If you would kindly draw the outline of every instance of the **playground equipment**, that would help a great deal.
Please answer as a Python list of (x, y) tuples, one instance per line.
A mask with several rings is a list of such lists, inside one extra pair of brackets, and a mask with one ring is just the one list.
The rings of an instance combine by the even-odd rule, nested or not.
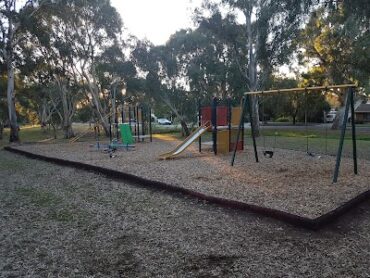
[[(199, 126), (203, 125), (209, 122), (211, 123), (212, 139), (212, 148), (215, 155), (220, 154), (225, 154), (231, 152), (236, 147), (237, 150), (243, 150), (244, 146), (244, 124), (241, 130), (241, 135), (238, 139), (236, 138), (238, 131), (239, 120), (241, 115), (241, 107), (232, 107), (231, 101), (230, 97), (226, 102), (226, 105), (219, 105), (221, 101), (217, 98), (213, 98), (211, 106), (203, 106), (199, 105)], [(203, 151), (202, 150), (202, 140), (199, 136), (199, 152)]]
[(227, 104), (222, 106), (218, 105), (220, 101), (216, 98), (213, 98), (211, 106), (206, 106), (202, 107), (199, 103), (199, 110), (198, 115), (199, 127), (179, 145), (173, 150), (167, 153), (160, 155), (161, 160), (175, 157), (182, 153), (187, 148), (197, 139), (199, 140), (199, 152), (202, 152), (202, 136), (208, 131), (212, 131), (212, 148), (215, 155), (220, 154), (225, 154), (231, 152), (236, 147), (237, 150), (243, 150), (244, 145), (243, 134), (237, 141), (236, 136), (238, 132), (238, 125), (241, 112), (241, 107), (232, 107), (230, 98), (227, 100)]
[[(338, 179), (341, 160), (343, 151), (343, 147), (346, 129), (349, 118), (349, 114), (354, 115), (355, 107), (354, 94), (356, 85), (352, 84), (346, 84), (342, 85), (338, 85), (314, 87), (298, 88), (274, 90), (250, 92), (244, 94), (242, 109), (237, 136), (237, 142), (242, 133), (244, 125), (244, 116), (248, 113), (252, 123), (251, 102), (250, 96), (260, 96), (268, 94), (293, 93), (303, 93), (307, 96), (308, 92), (318, 92), (326, 94), (331, 89), (342, 90), (346, 90), (346, 94), (344, 112), (344, 117), (342, 118), (340, 138), (339, 139), (339, 143), (336, 155), (336, 161), (333, 176), (333, 183), (336, 183)], [(356, 133), (356, 129), (355, 116), (350, 117), (351, 123), (352, 151), (353, 161), (353, 168), (354, 174), (358, 175), (357, 158)], [(253, 142), (254, 155), (257, 163), (259, 162), (256, 139), (256, 133), (254, 129), (254, 125), (251, 124), (251, 131)], [(308, 149), (307, 122), (307, 100), (305, 103), (305, 119), (306, 145), (306, 151), (308, 155), (313, 156), (313, 155)], [(234, 166), (237, 150), (235, 146), (231, 162), (231, 166)]]
[(199, 127), (181, 143), (172, 151), (161, 155), (160, 156), (161, 159), (167, 159), (172, 158), (180, 154), (181, 153), (193, 143), (196, 139), (201, 137), (210, 127), (210, 123), (208, 121), (206, 124), (202, 125)]
[(129, 126), (132, 132), (136, 142), (144, 142), (146, 138), (152, 143), (152, 120), (151, 116), (153, 111), (149, 105), (141, 104), (137, 104), (135, 105), (124, 105), (121, 111), (121, 115), (122, 123), (128, 123)]
[(94, 127), (94, 132), (96, 143), (96, 149), (104, 148), (112, 157), (112, 153), (119, 149), (131, 150), (136, 146), (132, 145), (136, 142), (142, 142), (148, 138), (152, 142), (151, 110), (151, 108), (142, 104), (133, 105), (123, 104), (119, 106), (114, 106), (114, 111), (107, 116), (109, 124), (109, 144), (100, 144), (100, 127), (97, 122)]

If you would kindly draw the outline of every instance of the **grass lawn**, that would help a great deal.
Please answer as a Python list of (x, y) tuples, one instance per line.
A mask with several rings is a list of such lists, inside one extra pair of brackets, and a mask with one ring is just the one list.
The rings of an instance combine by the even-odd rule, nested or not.
[[(275, 128), (263, 128), (261, 132), (261, 136), (257, 138), (257, 142), (258, 146), (268, 149), (278, 148), (302, 151), (306, 151), (306, 145), (308, 141), (308, 151), (315, 153), (320, 153), (334, 155), (336, 154), (339, 142), (340, 130), (335, 130), (309, 127), (306, 132), (304, 127), (301, 129), (296, 129), (290, 126)], [(370, 159), (370, 126), (362, 125), (358, 125), (357, 130), (357, 140), (358, 154), (359, 158)], [(52, 131), (43, 132), (39, 126), (26, 126), (21, 128), (20, 136), (22, 142), (37, 142), (48, 139), (53, 137)], [(180, 133), (181, 129), (180, 125), (170, 125), (168, 126), (153, 124), (153, 134), (169, 134), (175, 139), (184, 140)], [(347, 156), (352, 154), (351, 135), (350, 126), (346, 132), (344, 148), (343, 154)], [(86, 124), (74, 124), (74, 130), (77, 135), (88, 132), (90, 127)], [(3, 140), (0, 140), (0, 148), (8, 145), (9, 129), (5, 129)], [(203, 142), (212, 141), (212, 133), (208, 132), (202, 136)], [(245, 130), (246, 140), (246, 144), (250, 145), (252, 143), (250, 139), (251, 134), (249, 129)], [(58, 140), (53, 142), (60, 142), (64, 141), (62, 131), (58, 130), (57, 134)], [(93, 139), (92, 131), (85, 136), (80, 140)]]

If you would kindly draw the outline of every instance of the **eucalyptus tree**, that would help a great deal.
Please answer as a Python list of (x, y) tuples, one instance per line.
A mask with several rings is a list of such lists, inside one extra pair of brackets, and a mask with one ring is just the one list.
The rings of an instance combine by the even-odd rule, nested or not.
[[(145, 77), (145, 92), (153, 99), (157, 102), (164, 103), (176, 116), (179, 120), (186, 135), (189, 135), (189, 129), (187, 123), (186, 113), (187, 109), (183, 109), (188, 102), (188, 95), (185, 87), (186, 85), (186, 78), (184, 70), (184, 66), (179, 59), (177, 53), (178, 49), (175, 49), (174, 46), (169, 43), (164, 46), (153, 46), (149, 41), (138, 41), (136, 46), (132, 53), (132, 59)], [(197, 103), (192, 103), (194, 107)]]
[[(4, 139), (3, 138), (3, 133), (6, 116), (7, 109), (6, 92), (6, 76), (4, 75), (0, 75), (0, 140)], [(2, 67), (2, 65), (0, 62), (0, 67)]]
[(0, 29), (1, 43), (0, 58), (6, 66), (7, 78), (7, 106), (10, 129), (10, 135), (9, 142), (19, 142), (19, 128), (17, 120), (17, 116), (15, 102), (15, 80), (16, 68), (17, 48), (20, 42), (25, 39), (25, 35), (30, 22), (35, 19), (37, 14), (43, 6), (43, 1), (31, 0), (27, 1), (7, 0), (0, 0)]
[(240, 61), (245, 62), (245, 57), (235, 57), (235, 50), (244, 46), (239, 43), (239, 35), (241, 30), (241, 26), (235, 22), (234, 16), (230, 15), (223, 18), (219, 12), (214, 12), (211, 17), (202, 19), (197, 29), (188, 33), (183, 39), (184, 50), (188, 59), (187, 74), (189, 81), (190, 89), (198, 91), (199, 97), (206, 99), (210, 99), (211, 95), (225, 99), (226, 97), (239, 98), (246, 89), (244, 77), (240, 70)]
[[(318, 76), (323, 82), (339, 84), (344, 83), (356, 83), (366, 91), (370, 88), (370, 19), (369, 6), (362, 1), (352, 1), (330, 2), (330, 5), (321, 5), (311, 13), (309, 20), (302, 33), (299, 43), (300, 47), (304, 50), (300, 57), (302, 62), (310, 65), (314, 65), (310, 72), (322, 72), (322, 76)], [(333, 129), (338, 128), (344, 116), (344, 110), (342, 107), (337, 114), (332, 126)], [(343, 107), (344, 103), (344, 94), (338, 94), (338, 101)], [(307, 75), (313, 81), (317, 81), (318, 75)], [(357, 103), (362, 103), (360, 99)]]
[(27, 63), (34, 66), (34, 80), (36, 84), (44, 83), (49, 100), (44, 103), (52, 103), (55, 113), (59, 116), (66, 138), (73, 136), (72, 121), (76, 108), (77, 103), (84, 98), (90, 103), (95, 116), (99, 120), (108, 135), (109, 129), (109, 104), (110, 92), (113, 85), (126, 86), (127, 78), (134, 76), (136, 72), (134, 67), (125, 57), (122, 51), (124, 47), (120, 35), (122, 25), (120, 17), (108, 0), (101, 1), (65, 0), (52, 0), (48, 2), (49, 9), (43, 15), (43, 20), (47, 25), (49, 29), (44, 35), (42, 40), (34, 40), (24, 46), (32, 58)]
[[(301, 15), (305, 13), (312, 1), (282, 0), (284, 1), (260, 0), (228, 0), (210, 1), (206, 0), (204, 6), (207, 12), (198, 11), (198, 20), (216, 12), (222, 12), (235, 15), (235, 19), (244, 27), (239, 39), (244, 42), (246, 51), (242, 49), (236, 49), (235, 53), (235, 57), (246, 56), (245, 62), (239, 61), (240, 69), (244, 75), (245, 81), (245, 85), (248, 91), (255, 91), (264, 88), (265, 82), (275, 67), (285, 63), (289, 63), (289, 59), (290, 55), (295, 48), (295, 40), (300, 29), (302, 22)], [(252, 97), (252, 104), (253, 124), (257, 133), (259, 129), (258, 112), (258, 104), (257, 97)]]
[[(121, 19), (118, 13), (110, 4), (110, 0), (93, 0), (89, 1), (77, 0), (62, 0), (57, 3), (55, 8), (60, 11), (57, 15), (60, 22), (59, 24), (63, 27), (62, 36), (58, 35), (68, 47), (71, 69), (76, 82), (81, 82), (96, 115), (107, 134), (109, 130), (108, 116), (109, 114), (108, 101), (110, 93), (110, 89), (107, 84), (110, 80), (110, 84), (118, 82), (125, 83), (124, 76), (122, 71), (129, 70), (128, 75), (131, 75), (133, 68), (126, 62), (122, 53), (123, 44), (120, 36), (122, 25)], [(101, 71), (105, 67), (100, 64), (102, 63), (108, 64), (104, 56), (108, 55), (108, 51), (110, 55), (114, 55), (115, 62), (121, 64), (118, 70), (112, 71), (105, 73)]]

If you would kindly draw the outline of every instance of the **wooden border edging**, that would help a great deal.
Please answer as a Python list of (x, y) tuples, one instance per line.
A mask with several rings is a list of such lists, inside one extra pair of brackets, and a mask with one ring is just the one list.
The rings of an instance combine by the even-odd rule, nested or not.
[(274, 209), (264, 207), (228, 199), (208, 195), (192, 190), (168, 184), (162, 182), (149, 180), (135, 175), (93, 165), (51, 157), (41, 155), (9, 147), (3, 147), (6, 151), (24, 156), (32, 159), (36, 159), (56, 164), (61, 166), (65, 166), (83, 170), (104, 175), (109, 178), (129, 182), (142, 187), (158, 190), (163, 190), (171, 194), (179, 194), (220, 206), (226, 208), (231, 208), (236, 210), (255, 213), (267, 217), (279, 220), (283, 222), (291, 224), (295, 226), (312, 230), (318, 230), (335, 221), (341, 216), (347, 212), (370, 198), (370, 190), (363, 193), (352, 199), (335, 209), (314, 219), (309, 218)]

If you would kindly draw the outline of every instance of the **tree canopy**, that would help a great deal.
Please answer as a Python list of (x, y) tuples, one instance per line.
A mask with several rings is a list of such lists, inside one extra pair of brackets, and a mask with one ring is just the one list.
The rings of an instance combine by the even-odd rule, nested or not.
[[(72, 125), (76, 118), (98, 121), (108, 134), (112, 90), (124, 90), (131, 101), (151, 103), (156, 109), (172, 114), (182, 126), (185, 133), (189, 133), (188, 123), (196, 123), (197, 102), (209, 102), (212, 97), (229, 98), (238, 103), (244, 92), (262, 89), (350, 82), (359, 84), (363, 92), (368, 93), (370, 89), (370, 8), (366, 0), (320, 1), (279, 0), (204, 0), (202, 6), (194, 10), (193, 19), (196, 28), (177, 30), (164, 45), (155, 46), (149, 40), (139, 40), (122, 28), (124, 20), (108, 0), (43, 0), (35, 1), (0, 0), (0, 136), (4, 125), (8, 123), (11, 129), (10, 141), (19, 141), (18, 124), (34, 123), (49, 124), (62, 129), (66, 138), (74, 136)], [(298, 111), (303, 104), (302, 99), (295, 97), (282, 97), (269, 100), (265, 103), (265, 112), (258, 111), (259, 101), (255, 97), (252, 107), (255, 125), (258, 130), (258, 119), (267, 115), (272, 118), (291, 117), (293, 122), (301, 120), (302, 114)], [(314, 118), (329, 108), (327, 100), (321, 96), (310, 100)], [(282, 66), (289, 67), (301, 66), (301, 72), (291, 71), (289, 77), (282, 75), (280, 70)]]

